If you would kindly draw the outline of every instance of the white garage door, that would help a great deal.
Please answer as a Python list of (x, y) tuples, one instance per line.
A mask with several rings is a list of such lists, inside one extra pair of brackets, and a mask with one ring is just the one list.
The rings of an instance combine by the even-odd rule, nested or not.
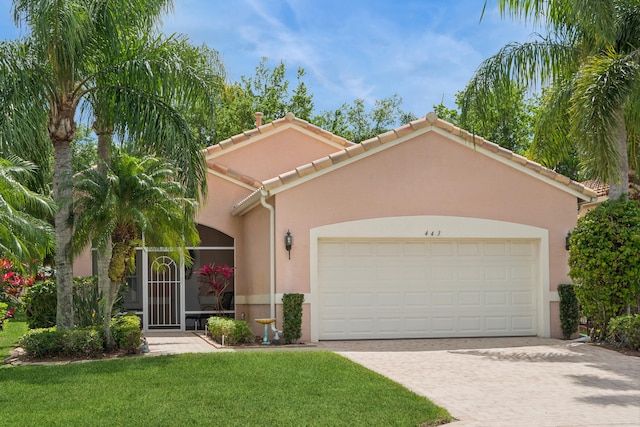
[(318, 277), (319, 317), (319, 339), (425, 338), (436, 337), (518, 336), (536, 335), (536, 289), (538, 265), (536, 243), (530, 240), (434, 240), (356, 239), (321, 239), (319, 243)]

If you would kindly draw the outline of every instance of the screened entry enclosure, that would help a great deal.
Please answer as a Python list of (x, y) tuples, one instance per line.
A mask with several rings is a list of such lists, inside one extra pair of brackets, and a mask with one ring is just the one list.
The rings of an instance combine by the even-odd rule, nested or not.
[(226, 265), (235, 268), (235, 247), (233, 238), (223, 233), (208, 227), (197, 225), (202, 243), (197, 247), (189, 248), (190, 255), (193, 259), (193, 265), (186, 268), (184, 260), (174, 259), (165, 251), (154, 248), (139, 248), (136, 253), (136, 265), (135, 272), (127, 277), (127, 284), (123, 294), (125, 311), (134, 311), (141, 317), (144, 330), (172, 330), (203, 329), (207, 318), (216, 315), (235, 317), (235, 283), (232, 275), (228, 286), (221, 295), (220, 307), (208, 283), (203, 283), (203, 276), (198, 274), (198, 270), (205, 265)]

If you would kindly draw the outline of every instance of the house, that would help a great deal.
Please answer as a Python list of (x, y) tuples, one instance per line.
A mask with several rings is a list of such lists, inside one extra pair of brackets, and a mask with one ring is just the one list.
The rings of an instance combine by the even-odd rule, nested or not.
[[(283, 118), (262, 126), (258, 113), (257, 127), (206, 149), (209, 194), (197, 220), (202, 242), (194, 251), (196, 267), (213, 262), (237, 267), (225, 313), (248, 321), (259, 335), (262, 329), (255, 319), (275, 316), (277, 328), (282, 328), (281, 301), (284, 293), (304, 293), (303, 341), (398, 338), (526, 336), (561, 337), (557, 285), (569, 281), (565, 238), (576, 223), (579, 204), (595, 200), (596, 193), (582, 185), (440, 119), (434, 113), (357, 145), (288, 114)], [(127, 305), (141, 312), (145, 329), (201, 327), (200, 319), (215, 313), (192, 273), (157, 249), (147, 248), (138, 253), (138, 271), (131, 277)], [(293, 240), (289, 251), (284, 243), (288, 232)]]

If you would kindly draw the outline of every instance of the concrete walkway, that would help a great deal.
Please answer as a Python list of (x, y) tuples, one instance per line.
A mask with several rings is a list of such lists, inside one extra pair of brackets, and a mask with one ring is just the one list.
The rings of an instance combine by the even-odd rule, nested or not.
[[(616, 352), (589, 345), (534, 337), (522, 338), (400, 340), (321, 342), (315, 348), (336, 352), (403, 385), (448, 410), (458, 421), (449, 425), (453, 427), (482, 426), (508, 427), (533, 426), (537, 427), (598, 426), (640, 426), (640, 358), (622, 355)], [(146, 334), (151, 355), (194, 352), (234, 351), (215, 347), (202, 337), (192, 333), (158, 333)]]

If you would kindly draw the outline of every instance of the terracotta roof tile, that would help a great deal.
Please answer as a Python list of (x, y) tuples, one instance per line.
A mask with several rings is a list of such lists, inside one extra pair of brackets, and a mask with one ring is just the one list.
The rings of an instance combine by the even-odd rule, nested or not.
[(332, 160), (328, 157), (323, 157), (323, 158), (313, 161), (312, 163), (316, 169), (318, 171), (322, 169), (324, 169), (333, 165), (333, 164)]
[(279, 176), (281, 182), (285, 184), (295, 180), (299, 177), (297, 170), (291, 170), (293, 171), (286, 172), (280, 175)]
[(257, 188), (261, 187), (263, 183), (251, 177), (229, 168), (226, 166), (220, 163), (212, 161), (208, 161), (207, 166), (211, 169), (224, 175), (236, 180), (240, 181), (253, 187)]
[(598, 197), (604, 196), (608, 196), (609, 192), (609, 184), (600, 182), (601, 181), (593, 180), (588, 180), (581, 183), (581, 184), (591, 189), (596, 193)]
[(282, 183), (279, 178), (280, 177), (276, 177), (270, 179), (263, 182), (263, 185), (264, 189), (268, 191), (274, 188), (279, 187)]
[(348, 153), (349, 157), (353, 157), (358, 155), (364, 152), (365, 151), (364, 147), (360, 144), (357, 144), (350, 147), (346, 148), (346, 152)]
[(415, 131), (410, 125), (411, 124), (406, 124), (394, 130), (398, 138), (411, 134)]
[(396, 133), (392, 130), (381, 134), (377, 136), (381, 143), (383, 144), (394, 140), (398, 138), (397, 137)]
[[(366, 151), (368, 151), (374, 148), (378, 147), (383, 144), (382, 140), (378, 137), (375, 137), (364, 141), (360, 143)], [(393, 139), (389, 139), (389, 141), (394, 140), (396, 139), (394, 137)]]
[(311, 163), (304, 165), (297, 168), (296, 167), (296, 172), (297, 170), (299, 176), (301, 177), (312, 174), (312, 173), (316, 171), (315, 166)]
[(343, 161), (348, 159), (349, 157), (348, 153), (344, 150), (340, 150), (340, 151), (330, 154), (329, 157), (332, 160), (333, 164), (341, 163)]

